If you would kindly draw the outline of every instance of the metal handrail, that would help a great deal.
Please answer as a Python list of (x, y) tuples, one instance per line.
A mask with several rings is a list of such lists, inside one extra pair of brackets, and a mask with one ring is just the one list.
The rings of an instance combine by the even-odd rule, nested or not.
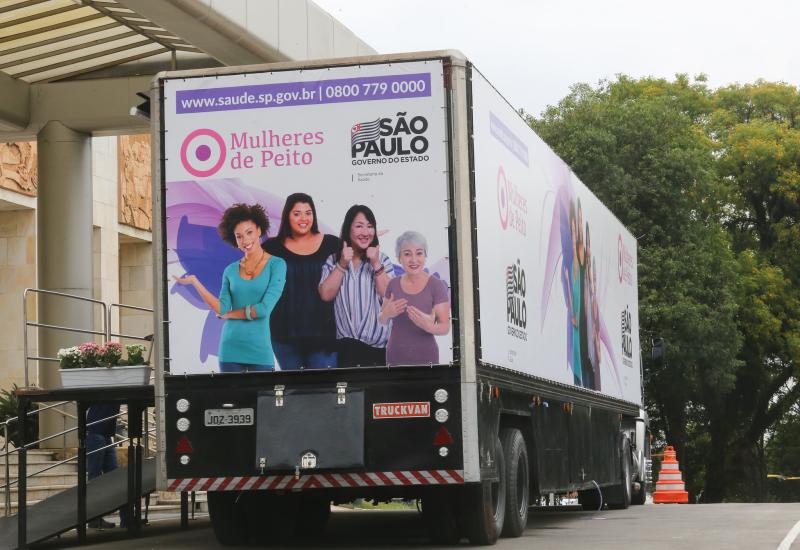
[[(50, 290), (26, 288), (23, 294), (23, 317), (24, 325), (23, 336), (25, 360), (25, 387), (30, 387), (29, 361), (59, 362), (59, 358), (34, 355), (29, 355), (28, 346), (28, 327), (40, 329), (54, 330), (72, 333), (89, 334), (102, 337), (105, 344), (113, 337), (151, 342), (147, 357), (149, 362), (152, 346), (153, 335), (141, 336), (112, 332), (112, 309), (121, 308), (153, 313), (151, 308), (115, 303), (107, 304), (103, 301)], [(56, 296), (91, 304), (102, 307), (102, 330), (83, 329), (28, 320), (28, 297), (32, 294), (40, 294)], [(8, 426), (11, 422), (18, 421), (18, 416), (2, 422), (5, 439), (3, 450), (5, 461), (5, 485), (1, 486), (5, 494), (5, 513), (7, 517), (10, 513), (10, 486), (19, 483), (19, 475), (13, 483), (10, 480), (10, 466), (9, 459), (12, 453), (19, 453), (20, 449), (9, 452)], [(150, 435), (155, 433), (155, 415), (145, 408), (146, 418), (143, 430), (145, 453), (155, 450), (150, 448)], [(46, 441), (77, 431), (77, 426), (21, 446), (26, 450)], [(28, 411), (27, 417), (68, 404), (69, 400)], [(78, 457), (71, 457), (27, 476), (32, 477)], [(63, 419), (77, 419), (76, 416), (60, 409), (56, 409)], [(129, 436), (93, 452), (104, 450), (110, 446), (131, 441)], [(119, 413), (107, 418), (90, 423), (90, 425), (121, 416), (125, 413)], [(127, 421), (124, 417), (122, 422), (127, 425)]]
[[(104, 339), (108, 340), (108, 306), (102, 301), (50, 290), (26, 288), (23, 294), (23, 319), (24, 323), (23, 338), (25, 358), (25, 387), (30, 387), (29, 368), (29, 361), (33, 360), (42, 361), (57, 361), (57, 358), (50, 358), (34, 356), (34, 357), (28, 355), (28, 328), (32, 326), (49, 329), (71, 332), (86, 333), (103, 336)], [(102, 332), (83, 329), (77, 329), (73, 328), (28, 321), (27, 310), (27, 302), (29, 294), (35, 294), (33, 293), (57, 296), (98, 305), (102, 307), (103, 312), (102, 316), (103, 328)]]
[[(57, 462), (43, 469), (26, 476), (26, 479), (38, 475), (63, 464), (77, 460), (78, 456), (76, 455)], [(109, 448), (115, 447), (131, 440), (130, 436), (125, 438), (122, 438), (102, 447), (96, 449), (87, 453), (86, 456), (100, 452)], [(1, 486), (0, 487), (5, 488), (19, 483), (19, 477), (13, 481), (6, 480), (6, 484)]]
[(153, 313), (153, 309), (144, 307), (125, 304), (112, 303), (108, 305), (107, 314), (107, 320), (106, 325), (108, 329), (107, 337), (109, 340), (113, 337), (118, 338), (145, 341), (152, 342), (153, 335), (152, 334), (144, 336), (133, 335), (122, 333), (116, 333), (111, 331), (112, 323), (112, 318), (114, 307), (120, 310), (127, 309), (144, 312)]
[[(9, 450), (8, 452), (9, 438), (8, 427), (13, 422), (19, 422), (19, 415), (8, 419), (2, 422), (4, 433), (3, 455), (5, 458), (5, 477), (7, 483), (10, 476)], [(27, 413), (25, 417), (37, 414), (41, 411), (52, 409), (69, 403), (69, 401), (63, 401), (29, 411)], [(10, 508), (10, 493), (6, 489), (4, 497), (4, 501), (6, 505), (6, 515), (8, 515)]]
[[(14, 480), (10, 481), (10, 466), (9, 457), (14, 453), (19, 453), (21, 448), (16, 448), (10, 451), (8, 449), (8, 425), (14, 420), (18, 420), (17, 416), (3, 422), (5, 441), (3, 457), (5, 457), (5, 484), (0, 486), (4, 490), (5, 512), (6, 517), (10, 516), (11, 504), (11, 486), (19, 484), (19, 476)], [(26, 450), (34, 447), (44, 441), (63, 436), (78, 430), (77, 426), (21, 446)], [(41, 470), (27, 475), (26, 480), (66, 463), (77, 460), (77, 455), (57, 462)], [(142, 435), (146, 437), (155, 433), (155, 422), (151, 423), (150, 417), (156, 416), (146, 409), (146, 420)], [(89, 455), (131, 441), (131, 436), (118, 439), (114, 436), (115, 440), (110, 444), (87, 453)], [(113, 419), (118, 419), (122, 416), (122, 422), (127, 425), (126, 412), (121, 412), (86, 424), (87, 427)], [(69, 403), (68, 400), (27, 412), (27, 417), (42, 411)], [(150, 451), (149, 445), (145, 444), (145, 451)]]

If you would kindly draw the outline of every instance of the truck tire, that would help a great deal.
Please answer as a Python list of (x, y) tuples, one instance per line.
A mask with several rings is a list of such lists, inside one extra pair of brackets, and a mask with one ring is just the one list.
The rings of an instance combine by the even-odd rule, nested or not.
[(297, 535), (302, 538), (307, 539), (316, 539), (322, 536), (329, 520), (331, 508), (329, 499), (314, 495), (302, 494), (299, 506), (299, 512), (297, 516)]
[(213, 491), (207, 493), (207, 501), (210, 518), (215, 536), (220, 544), (224, 546), (237, 546), (246, 544), (248, 540), (248, 529), (242, 504), (239, 500), (240, 492)]
[(289, 493), (281, 495), (264, 491), (247, 491), (240, 500), (240, 512), (246, 519), (248, 537), (251, 542), (261, 546), (284, 545), (293, 538), (295, 534), (299, 516), (300, 495)]
[(525, 529), (527, 524), (529, 500), (529, 464), (526, 443), (522, 432), (514, 427), (502, 430), (500, 438), (503, 450), (505, 461), (506, 481), (505, 518), (501, 535), (507, 538), (515, 538), (521, 536)]
[(632, 485), (631, 472), (631, 459), (630, 444), (627, 437), (623, 437), (622, 443), (621, 456), (620, 484), (609, 488), (607, 498), (609, 508), (614, 509), (627, 509), (631, 502)]
[(602, 494), (599, 488), (593, 488), (586, 490), (578, 491), (578, 501), (585, 511), (596, 511), (600, 509), (603, 503)]
[(464, 494), (460, 502), (461, 508), (459, 516), (462, 529), (464, 534), (472, 545), (491, 545), (495, 544), (503, 528), (505, 518), (506, 486), (507, 479), (505, 471), (505, 461), (501, 441), (496, 437), (494, 458), (498, 471), (498, 478), (497, 482), (483, 481), (478, 484), (471, 484), (464, 487)]
[(422, 518), (432, 544), (445, 545), (457, 545), (463, 536), (458, 516), (458, 501), (456, 493), (448, 488), (442, 488), (438, 490), (433, 490), (422, 497)]
[(646, 484), (643, 482), (638, 482), (639, 489), (632, 492), (631, 503), (633, 505), (644, 505), (646, 501)]

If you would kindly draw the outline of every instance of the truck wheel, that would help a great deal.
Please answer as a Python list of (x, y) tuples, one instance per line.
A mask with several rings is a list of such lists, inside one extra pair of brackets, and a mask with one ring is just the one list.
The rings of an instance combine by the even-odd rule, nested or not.
[(458, 519), (458, 502), (457, 495), (448, 488), (442, 488), (430, 492), (422, 497), (422, 518), (432, 543), (442, 545), (457, 545), (461, 539), (461, 530)]
[(311, 496), (304, 494), (301, 497), (297, 519), (297, 535), (302, 538), (311, 539), (320, 538), (323, 534), (328, 522), (330, 515), (330, 500), (319, 496)]
[(595, 511), (599, 510), (602, 504), (602, 495), (599, 489), (593, 488), (594, 489), (583, 490), (578, 492), (578, 501), (585, 511)]
[(521, 536), (527, 524), (529, 500), (529, 464), (526, 443), (521, 431), (515, 428), (503, 429), (500, 437), (505, 459), (506, 485), (505, 519), (502, 531), (502, 537), (515, 538)]
[(631, 457), (629, 440), (625, 436), (622, 443), (622, 450), (620, 480), (620, 484), (616, 486), (611, 487), (608, 492), (608, 500), (609, 508), (616, 509), (627, 509), (631, 502), (632, 485), (631, 474)]
[(240, 493), (236, 492), (207, 492), (207, 501), (209, 514), (215, 536), (220, 544), (224, 546), (242, 545), (248, 543), (248, 532), (243, 507), (238, 500)]
[(483, 481), (478, 484), (472, 484), (464, 487), (465, 491), (461, 503), (461, 511), (460, 516), (463, 532), (472, 545), (491, 545), (495, 544), (503, 528), (505, 518), (506, 484), (505, 460), (502, 446), (498, 437), (495, 441), (495, 449), (494, 458), (498, 471), (498, 480), (494, 482)]
[(646, 484), (643, 482), (638, 482), (639, 490), (633, 491), (631, 501), (631, 505), (644, 505), (646, 501)]
[(258, 545), (265, 546), (273, 546), (277, 544), (285, 544), (294, 536), (298, 520), (299, 500), (299, 495), (291, 493), (281, 495), (264, 491), (250, 491), (243, 493), (243, 498), (239, 500), (240, 506), (239, 513), (246, 517), (247, 531), (250, 540)]

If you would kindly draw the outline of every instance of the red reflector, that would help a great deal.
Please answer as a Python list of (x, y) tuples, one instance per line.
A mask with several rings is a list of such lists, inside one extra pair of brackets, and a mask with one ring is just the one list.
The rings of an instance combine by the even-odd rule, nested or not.
[(175, 452), (178, 453), (193, 453), (193, 448), (191, 444), (186, 435), (183, 435), (179, 440), (176, 447)]
[(453, 444), (453, 439), (445, 427), (446, 426), (441, 426), (434, 440), (433, 445), (439, 446), (444, 445)]

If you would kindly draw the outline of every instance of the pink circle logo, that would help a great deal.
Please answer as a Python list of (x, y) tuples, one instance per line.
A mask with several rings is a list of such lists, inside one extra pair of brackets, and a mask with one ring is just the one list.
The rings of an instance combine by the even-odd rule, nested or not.
[(497, 194), (498, 210), (501, 226), (504, 230), (507, 229), (508, 224), (510, 201), (508, 184), (503, 167), (502, 166), (498, 168), (497, 181)]
[(197, 129), (190, 133), (184, 140), (181, 147), (180, 156), (183, 167), (191, 174), (197, 177), (208, 177), (218, 172), (226, 160), (226, 147), (223, 138), (215, 131), (208, 129)]

